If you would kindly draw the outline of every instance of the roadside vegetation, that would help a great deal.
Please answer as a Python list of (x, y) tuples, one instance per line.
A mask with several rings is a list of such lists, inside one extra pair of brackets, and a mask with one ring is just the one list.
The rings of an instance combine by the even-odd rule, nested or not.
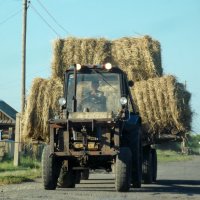
[(190, 133), (189, 135), (188, 133), (188, 137), (187, 144), (189, 148), (191, 153), (194, 154), (200, 154), (200, 134), (194, 134)]
[(5, 157), (0, 163), (0, 185), (15, 183), (19, 183), (27, 181), (32, 181), (36, 178), (41, 177), (41, 173), (40, 162), (30, 157), (22, 157), (21, 160), (20, 166), (17, 167), (13, 166), (13, 160), (8, 158), (9, 157)]
[(182, 154), (180, 152), (169, 150), (157, 150), (158, 162), (166, 162), (181, 161), (185, 161), (190, 160), (194, 157), (192, 155)]
[[(190, 160), (192, 159), (194, 155), (199, 155), (200, 153), (200, 134), (198, 134), (188, 133), (186, 139), (185, 147), (184, 150), (183, 150), (180, 142), (173, 142), (165, 143), (158, 145), (156, 145), (157, 149), (158, 161), (162, 162), (179, 161), (183, 161)], [(183, 153), (180, 152), (185, 152)]]

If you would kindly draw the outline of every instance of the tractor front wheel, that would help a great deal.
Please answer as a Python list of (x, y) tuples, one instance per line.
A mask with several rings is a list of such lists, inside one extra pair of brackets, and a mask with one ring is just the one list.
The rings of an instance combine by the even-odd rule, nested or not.
[(116, 170), (115, 175), (116, 173), (115, 185), (116, 191), (122, 192), (126, 192), (128, 191), (130, 187), (131, 177), (131, 173), (132, 155), (131, 150), (127, 147), (122, 147), (120, 150), (119, 154), (117, 155), (116, 162)]
[(55, 190), (57, 185), (57, 181), (60, 170), (61, 164), (59, 160), (55, 157), (50, 155), (50, 146), (48, 145), (44, 147), (42, 155), (42, 176), (44, 188), (47, 190)]

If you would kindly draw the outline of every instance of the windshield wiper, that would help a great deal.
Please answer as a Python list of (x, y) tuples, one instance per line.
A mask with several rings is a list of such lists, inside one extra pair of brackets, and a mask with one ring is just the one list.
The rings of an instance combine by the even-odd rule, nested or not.
[(117, 91), (117, 89), (115, 88), (106, 80), (104, 75), (100, 72), (98, 72), (93, 69), (91, 70), (102, 77), (101, 78), (101, 79), (114, 90)]

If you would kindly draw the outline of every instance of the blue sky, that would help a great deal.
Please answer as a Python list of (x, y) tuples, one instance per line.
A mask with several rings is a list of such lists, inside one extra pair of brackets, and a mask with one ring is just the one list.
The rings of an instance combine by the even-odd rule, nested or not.
[[(194, 112), (193, 123), (193, 130), (200, 134), (200, 75), (200, 1), (198, 0), (32, 0), (28, 10), (27, 39), (27, 74), (26, 89), (28, 94), (32, 81), (36, 77), (42, 77), (46, 78), (50, 76), (51, 71), (50, 67), (52, 58), (52, 41), (59, 37), (66, 37), (70, 35), (80, 37), (104, 37), (110, 39), (114, 39), (126, 36), (132, 36), (149, 35), (160, 41), (162, 49), (162, 63), (165, 74), (172, 74), (176, 76), (180, 82), (187, 82), (187, 88), (192, 94), (191, 105)], [(22, 0), (0, 0), (0, 78), (0, 98), (19, 111), (21, 106), (21, 65), (22, 61), (21, 57), (22, 53)], [(57, 23), (49, 15), (44, 8), (56, 19)]]

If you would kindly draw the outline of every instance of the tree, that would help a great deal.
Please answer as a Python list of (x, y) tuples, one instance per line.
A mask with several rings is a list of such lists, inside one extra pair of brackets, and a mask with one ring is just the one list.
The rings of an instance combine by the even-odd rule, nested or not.
[(199, 141), (200, 143), (200, 134), (196, 134), (190, 133), (188, 135), (188, 140), (187, 144), (190, 149), (191, 149), (193, 153), (199, 153), (200, 146)]

